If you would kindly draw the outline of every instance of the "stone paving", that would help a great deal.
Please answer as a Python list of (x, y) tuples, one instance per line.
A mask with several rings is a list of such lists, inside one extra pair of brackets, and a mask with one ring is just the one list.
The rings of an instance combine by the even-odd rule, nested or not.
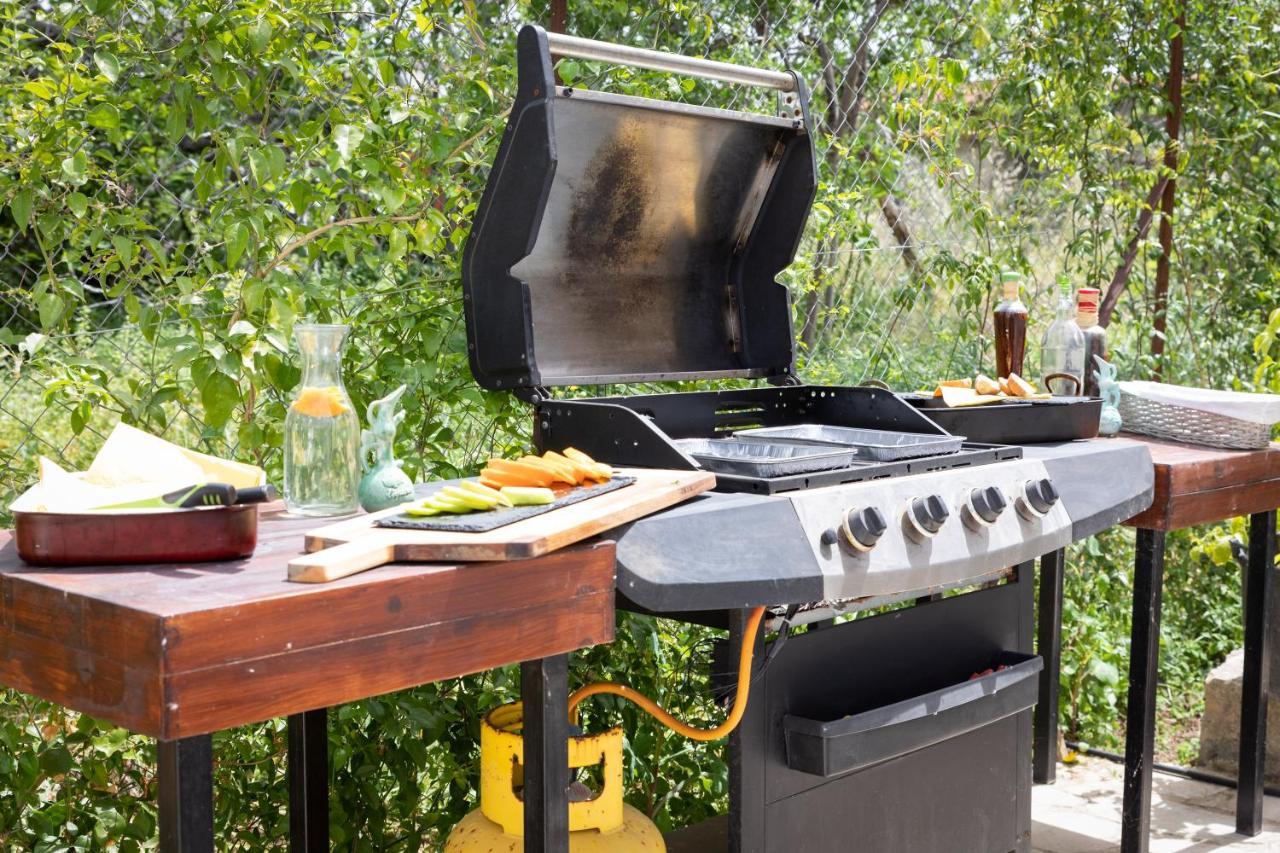
[[(1120, 850), (1121, 766), (1108, 761), (1090, 758), (1071, 766), (1059, 765), (1056, 784), (1033, 789), (1033, 846), (1036, 853), (1109, 853)], [(1154, 774), (1151, 853), (1208, 853), (1212, 851), (1280, 851), (1280, 798), (1267, 797), (1263, 833), (1251, 839), (1234, 834), (1235, 790), (1158, 773)]]

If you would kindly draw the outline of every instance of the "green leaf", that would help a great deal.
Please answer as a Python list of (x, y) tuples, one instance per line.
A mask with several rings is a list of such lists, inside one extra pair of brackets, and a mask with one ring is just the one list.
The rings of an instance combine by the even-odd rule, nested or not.
[(187, 128), (186, 111), (176, 102), (170, 104), (165, 124), (165, 135), (170, 142), (175, 144), (180, 141), (186, 132)]
[(273, 32), (271, 25), (264, 18), (260, 18), (248, 27), (247, 34), (250, 46), (254, 53), (261, 54), (269, 43)]
[(28, 189), (22, 189), (17, 192), (10, 203), (11, 212), (20, 230), (25, 232), (29, 223), (34, 197), (32, 190)]
[(87, 158), (86, 153), (82, 150), (60, 161), (63, 174), (72, 185), (77, 186), (83, 184), (86, 178)]
[(131, 265), (136, 253), (136, 245), (126, 237), (122, 235), (116, 235), (111, 237), (111, 242), (115, 251), (121, 262), (122, 266), (127, 267)]
[(53, 85), (47, 79), (37, 79), (23, 84), (23, 89), (35, 95), (42, 100), (50, 100), (55, 97), (56, 91)]
[(226, 425), (240, 398), (239, 386), (231, 377), (220, 371), (213, 371), (204, 381), (200, 388), (201, 400), (205, 415), (205, 421), (208, 426), (219, 429)]
[(119, 110), (114, 105), (103, 103), (93, 108), (86, 116), (87, 121), (93, 126), (102, 129), (114, 129), (118, 127), (120, 122)]
[(948, 82), (953, 86), (957, 86), (965, 82), (968, 76), (968, 70), (966, 64), (960, 60), (948, 59), (944, 63), (944, 74)]
[(72, 192), (67, 196), (66, 203), (73, 213), (78, 218), (82, 218), (87, 211), (88, 203), (88, 198), (80, 192)]
[(1089, 675), (1104, 685), (1111, 686), (1118, 684), (1120, 676), (1116, 666), (1097, 658), (1095, 658), (1089, 661), (1088, 670)]
[(308, 205), (311, 195), (311, 190), (309, 185), (305, 181), (297, 180), (292, 183), (289, 189), (289, 196), (291, 205), (296, 216), (301, 216)]
[(61, 318), (64, 310), (62, 299), (55, 293), (47, 292), (35, 297), (37, 309), (42, 330), (49, 330), (55, 327)]
[(233, 224), (225, 233), (227, 252), (227, 268), (234, 268), (247, 247), (251, 236), (247, 225), (241, 222)]
[(360, 127), (341, 123), (333, 128), (332, 136), (343, 163), (347, 163), (364, 138), (364, 130)]
[(380, 188), (379, 193), (383, 202), (383, 209), (385, 213), (389, 214), (393, 213), (403, 205), (405, 198), (405, 192), (398, 187), (390, 186), (384, 186)]
[(115, 83), (119, 77), (120, 67), (118, 59), (112, 54), (103, 50), (99, 50), (94, 53), (94, 62), (100, 71), (110, 82)]

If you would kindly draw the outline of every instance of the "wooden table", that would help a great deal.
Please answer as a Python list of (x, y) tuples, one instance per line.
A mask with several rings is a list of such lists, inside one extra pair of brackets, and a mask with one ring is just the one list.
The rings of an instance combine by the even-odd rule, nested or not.
[(286, 583), (286, 562), (302, 550), (302, 534), (316, 522), (263, 517), (256, 555), (238, 562), (105, 568), (35, 569), (20, 562), (8, 533), (0, 534), (0, 683), (157, 738), (160, 841), (162, 851), (213, 851), (211, 732), (288, 715), (291, 849), (328, 851), (327, 710), (329, 706), (522, 661), (522, 692), (526, 710), (526, 850), (567, 851), (567, 652), (612, 640), (614, 628), (614, 546), (609, 542), (586, 544), (527, 561), (461, 564), (397, 564), (325, 585)]
[[(1268, 662), (1267, 626), (1269, 594), (1276, 553), (1276, 508), (1280, 506), (1280, 444), (1261, 451), (1229, 451), (1124, 435), (1116, 441), (1136, 441), (1148, 446), (1154, 465), (1155, 495), (1152, 507), (1125, 523), (1137, 529), (1137, 538), (1126, 738), (1122, 843), (1123, 853), (1145, 853), (1149, 847), (1151, 785), (1154, 745), (1160, 623), (1166, 535), (1168, 531), (1250, 515), (1250, 542), (1243, 594), (1245, 646), (1237, 803), (1237, 833), (1252, 836), (1262, 830)], [(1056, 742), (1057, 664), (1041, 692), (1036, 747), (1035, 782), (1052, 782)], [(1061, 617), (1061, 556), (1041, 577), (1040, 638), (1056, 644)]]

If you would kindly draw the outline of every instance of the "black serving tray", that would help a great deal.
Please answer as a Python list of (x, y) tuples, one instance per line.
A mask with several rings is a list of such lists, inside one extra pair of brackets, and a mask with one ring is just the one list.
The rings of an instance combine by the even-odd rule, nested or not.
[(1005, 651), (992, 660), (974, 661), (975, 672), (1004, 665), (1006, 669), (973, 679), (969, 673), (959, 673), (957, 683), (904, 700), (829, 721), (790, 715), (783, 718), (787, 763), (794, 770), (828, 778), (886, 761), (967, 733), (1023, 711), (1035, 705), (1043, 660), (1038, 656)]
[(968, 441), (989, 444), (1030, 444), (1093, 438), (1097, 436), (1102, 405), (1101, 399), (1059, 397), (1049, 400), (1010, 401), (982, 406), (950, 408), (939, 398), (924, 394), (901, 394), (902, 398), (927, 416), (940, 427), (950, 433), (965, 436)]

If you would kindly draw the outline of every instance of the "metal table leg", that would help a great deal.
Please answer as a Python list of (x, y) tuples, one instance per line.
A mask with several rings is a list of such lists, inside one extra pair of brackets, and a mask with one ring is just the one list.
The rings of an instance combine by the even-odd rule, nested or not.
[(199, 735), (183, 739), (157, 742), (160, 851), (164, 853), (210, 853), (214, 850), (212, 760), (212, 740), (210, 735)]
[(1058, 719), (1063, 585), (1065, 550), (1060, 549), (1042, 557), (1040, 564), (1039, 603), (1036, 648), (1044, 663), (1039, 678), (1038, 698), (1034, 714), (1033, 749), (1033, 783), (1048, 784), (1055, 782), (1058, 753)]
[(523, 713), (524, 786), (523, 791), (524, 815), (524, 850), (528, 853), (568, 853), (568, 714), (567, 655), (557, 656), (525, 662), (521, 665)]
[(329, 849), (329, 831), (327, 709), (322, 708), (289, 716), (288, 721), (288, 762), (290, 850), (296, 853), (326, 853)]
[[(753, 681), (745, 715), (739, 726), (729, 735), (727, 749), (730, 789), (728, 853), (759, 853), (764, 850), (765, 816), (757, 804), (764, 802), (763, 762), (744, 760), (747, 754), (764, 754), (766, 733), (762, 701), (755, 701), (762, 693), (761, 678)], [(741, 656), (750, 610), (732, 610), (728, 612), (729, 637), (727, 661), (734, 670), (732, 687), (736, 688), (736, 665)], [(756, 636), (756, 644), (752, 651), (754, 659), (759, 660), (763, 645), (763, 630)]]
[(1239, 774), (1236, 809), (1236, 832), (1249, 836), (1256, 836), (1262, 829), (1269, 670), (1268, 615), (1271, 585), (1276, 553), (1276, 510), (1251, 515), (1248, 565), (1244, 586), (1244, 656), (1239, 754)]
[(1127, 713), (1121, 852), (1126, 853), (1147, 853), (1149, 847), (1152, 768), (1154, 757), (1155, 720), (1158, 676), (1159, 639), (1165, 548), (1165, 531), (1138, 529), (1137, 538)]

